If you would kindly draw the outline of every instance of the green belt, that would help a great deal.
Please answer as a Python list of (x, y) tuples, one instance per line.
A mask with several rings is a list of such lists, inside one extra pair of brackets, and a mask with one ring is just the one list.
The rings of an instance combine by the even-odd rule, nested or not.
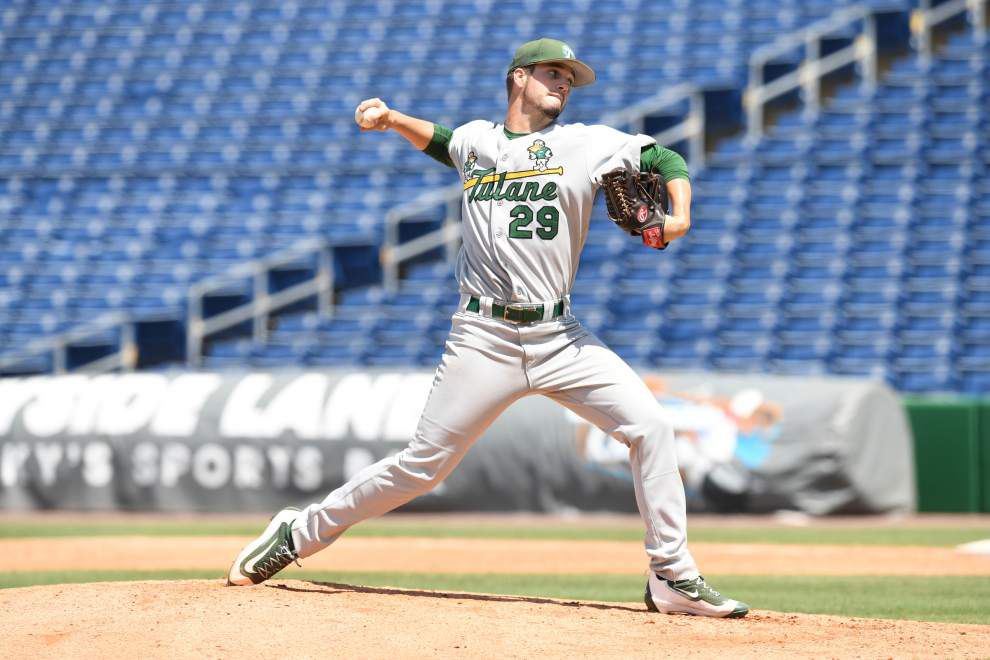
[[(493, 303), (491, 317), (498, 319), (502, 319), (513, 322), (534, 322), (543, 320), (544, 312), (544, 306), (540, 305), (520, 307), (506, 306)], [(465, 310), (476, 313), (480, 313), (480, 298), (471, 296)], [(555, 303), (551, 320), (562, 316), (564, 311), (564, 301), (560, 300)]]

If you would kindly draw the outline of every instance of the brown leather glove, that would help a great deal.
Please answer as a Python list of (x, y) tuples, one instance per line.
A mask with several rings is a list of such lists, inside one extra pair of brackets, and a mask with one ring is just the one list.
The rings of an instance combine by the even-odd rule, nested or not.
[(608, 212), (609, 216), (617, 226), (630, 235), (641, 236), (644, 244), (657, 249), (665, 249), (668, 243), (664, 239), (663, 232), (668, 202), (665, 181), (659, 174), (648, 172), (638, 172), (619, 168), (602, 176), (602, 187), (605, 193)]

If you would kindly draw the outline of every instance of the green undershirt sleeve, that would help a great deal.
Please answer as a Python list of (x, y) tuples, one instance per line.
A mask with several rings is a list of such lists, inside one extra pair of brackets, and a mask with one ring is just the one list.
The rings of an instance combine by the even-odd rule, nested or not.
[(654, 143), (642, 149), (640, 170), (658, 173), (667, 181), (678, 179), (685, 179), (690, 180), (689, 172), (685, 160), (676, 152)]
[(449, 167), (454, 168), (455, 166), (449, 155), (449, 146), (452, 134), (452, 130), (439, 124), (434, 124), (434, 132), (431, 140), (427, 146), (423, 149), (424, 153), (441, 163)]

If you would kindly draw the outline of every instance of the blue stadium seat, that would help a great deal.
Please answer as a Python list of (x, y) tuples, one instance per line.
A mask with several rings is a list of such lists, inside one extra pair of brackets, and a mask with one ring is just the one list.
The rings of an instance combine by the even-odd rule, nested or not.
[[(0, 265), (1, 341), (49, 331), (105, 309), (128, 309), (140, 315), (183, 314), (186, 284), (307, 237), (378, 244), (389, 207), (455, 178), (389, 138), (359, 135), (348, 116), (354, 103), (387, 87), (401, 108), (454, 125), (479, 116), (499, 118), (501, 75), (474, 82), (462, 71), (501, 71), (518, 40), (535, 36), (536, 26), (510, 18), (529, 10), (529, 2), (513, 0), (494, 16), (488, 2), (470, 2), (194, 4), (89, 0), (65, 12), (14, 4), (0, 50)], [(869, 373), (915, 392), (928, 386), (972, 391), (986, 380), (977, 360), (987, 339), (987, 302), (981, 278), (990, 277), (990, 148), (986, 143), (990, 50), (965, 30), (950, 34), (932, 60), (896, 56), (875, 91), (842, 84), (820, 113), (783, 111), (763, 139), (731, 138), (718, 143), (707, 168), (692, 172), (695, 197), (693, 233), (658, 255), (615, 233), (597, 204), (572, 304), (587, 326), (613, 338), (620, 353), (639, 363), (678, 367), (769, 368), (790, 373)], [(690, 82), (742, 89), (751, 50), (853, 2), (695, 2), (687, 12), (629, 0), (604, 0), (590, 7), (573, 0), (541, 10), (600, 72), (601, 84), (574, 96), (571, 117), (592, 120), (642, 97), (643, 89)], [(401, 293), (389, 298), (376, 288), (342, 292), (333, 320), (295, 312), (279, 318), (268, 345), (235, 348), (212, 345), (207, 364), (433, 364), (456, 301), (452, 269), (445, 263), (412, 265)], [(428, 77), (408, 63), (440, 63)], [(952, 357), (931, 346), (960, 346)], [(422, 219), (438, 223), (441, 210)], [(474, 84), (473, 94), (452, 93)], [(797, 63), (795, 52), (779, 63)]]

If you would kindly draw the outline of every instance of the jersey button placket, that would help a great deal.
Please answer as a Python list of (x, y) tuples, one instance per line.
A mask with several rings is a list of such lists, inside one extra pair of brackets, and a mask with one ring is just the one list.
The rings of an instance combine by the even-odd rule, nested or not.
[[(501, 201), (495, 202), (494, 199), (489, 207), (490, 230), (493, 236), (492, 242), (493, 252), (500, 263), (506, 275), (508, 287), (504, 292), (506, 302), (518, 302), (523, 299), (516, 293), (520, 288), (514, 283), (512, 270), (502, 262), (498, 244), (504, 241), (504, 249), (508, 249), (507, 243), (509, 239), (507, 227), (508, 219), (507, 207), (503, 206)], [(506, 139), (499, 139), (499, 152), (495, 163), (497, 172), (512, 170), (512, 143)]]
[[(506, 239), (507, 233), (505, 228), (502, 223), (503, 219), (502, 217), (504, 213), (502, 200), (494, 201), (491, 218), (493, 219), (494, 231), (494, 236), (498, 239)], [(498, 157), (496, 163), (496, 174), (507, 169), (506, 164), (510, 157), (508, 152), (501, 152)]]
[[(508, 162), (510, 159), (510, 153), (507, 151), (500, 154), (498, 161), (502, 164), (498, 171), (505, 171), (509, 169)], [(497, 238), (503, 239), (507, 237), (506, 229), (501, 224), (501, 219), (495, 231), (495, 234)], [(496, 202), (496, 207), (503, 207), (503, 201), (500, 200)], [(500, 219), (502, 214), (500, 211), (499, 215)]]
[[(496, 201), (492, 200), (490, 208), (490, 217), (492, 220), (493, 233), (496, 239), (505, 239), (506, 232), (501, 223), (501, 211), (497, 209), (502, 206), (501, 200)], [(507, 159), (508, 155), (502, 152), (496, 162), (496, 175), (504, 169), (504, 163)], [(503, 163), (503, 167), (498, 166), (499, 161)]]
[[(494, 200), (490, 200), (488, 209), (489, 231), (492, 238), (490, 239), (493, 257), (502, 268), (506, 276), (511, 292), (512, 282), (511, 270), (506, 267), (501, 258), (498, 242), (506, 239), (506, 231), (502, 226), (502, 210), (497, 208), (502, 204)], [(495, 162), (496, 166), (496, 174), (499, 170), (498, 163), (505, 160), (507, 154), (501, 154)]]

